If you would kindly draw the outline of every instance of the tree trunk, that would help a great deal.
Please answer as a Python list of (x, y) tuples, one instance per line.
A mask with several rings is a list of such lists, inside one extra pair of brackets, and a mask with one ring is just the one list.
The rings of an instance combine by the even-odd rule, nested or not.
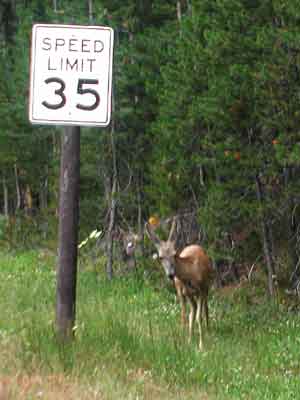
[(107, 260), (106, 271), (108, 279), (111, 280), (113, 277), (113, 230), (115, 225), (116, 203), (116, 192), (117, 186), (116, 177), (113, 177), (113, 183), (111, 193), (111, 200), (110, 207), (109, 220), (109, 224), (107, 234), (107, 241), (106, 245), (107, 253)]
[(256, 189), (257, 199), (262, 211), (261, 212), (260, 220), (263, 245), (264, 255), (267, 267), (268, 279), (268, 285), (269, 294), (272, 298), (275, 294), (274, 281), (276, 284), (276, 279), (275, 268), (272, 249), (272, 234), (268, 219), (263, 209), (264, 203), (264, 195), (263, 191), (262, 184), (258, 175), (255, 177), (256, 183)]
[[(113, 231), (115, 224), (115, 219), (117, 203), (116, 194), (117, 196), (117, 162), (116, 157), (115, 134), (115, 123), (112, 119), (111, 128), (111, 133), (110, 137), (111, 141), (112, 165), (113, 169), (112, 178), (112, 183), (110, 199), (110, 203), (109, 224), (107, 234), (107, 240), (106, 244), (107, 254), (107, 260), (106, 271), (108, 279), (111, 280), (113, 277)], [(114, 112), (114, 97), (113, 95), (112, 104), (112, 109)]]
[(189, 15), (192, 15), (192, 2), (189, 0), (187, 0), (187, 8)]
[[(298, 255), (296, 250), (297, 244), (297, 222), (294, 215), (294, 210), (296, 203), (295, 199), (293, 195), (288, 194), (287, 207), (286, 219), (287, 229), (287, 236), (291, 266), (291, 272), (293, 272), (298, 263)], [(288, 190), (288, 186), (291, 179), (292, 171), (291, 167), (284, 167), (284, 182), (286, 190)]]
[(94, 18), (93, 15), (93, 0), (88, 0), (88, 7), (89, 21), (90, 25), (92, 23)]
[(6, 218), (7, 217), (9, 216), (9, 210), (8, 193), (8, 189), (6, 180), (4, 174), (2, 178), (3, 194), (3, 212)]
[(177, 14), (177, 19), (179, 23), (180, 24), (181, 24), (182, 16), (182, 11), (181, 0), (177, 0), (176, 8)]
[(40, 210), (44, 210), (47, 208), (48, 204), (48, 173), (47, 176), (42, 178), (42, 180), (40, 184), (39, 197), (39, 206)]
[(53, 9), (54, 13), (57, 13), (57, 0), (53, 0)]
[(143, 209), (142, 198), (142, 178), (140, 175), (138, 186), (137, 198), (138, 206), (138, 235), (140, 239), (138, 243), (138, 253), (142, 255), (144, 255), (144, 248), (143, 244), (144, 242), (143, 238), (144, 232), (144, 228), (142, 210)]
[(18, 169), (16, 164), (14, 164), (15, 179), (16, 191), (17, 200), (16, 207), (16, 211), (20, 209), (21, 207), (21, 191), (20, 187), (19, 178)]
[(179, 35), (181, 38), (182, 34), (182, 26), (181, 28), (182, 22), (182, 7), (181, 0), (177, 0), (176, 6), (177, 18), (179, 29)]
[(205, 175), (204, 171), (204, 167), (201, 165), (200, 164), (199, 169), (200, 184), (203, 188), (205, 185), (205, 181), (204, 177)]
[(214, 257), (212, 260), (213, 268), (215, 272), (216, 276), (216, 283), (218, 288), (221, 288), (222, 287), (222, 283), (221, 274), (219, 269), (218, 264), (215, 259)]
[[(2, 2), (1, 6), (2, 10), (2, 15), (0, 15), (1, 19), (0, 18), (0, 22), (2, 22), (2, 27), (1, 27), (4, 34), (4, 38), (7, 44), (14, 44), (17, 25), (16, 0), (9, 0), (11, 1)], [(13, 50), (12, 48), (8, 48), (8, 53), (10, 57), (13, 57)]]
[(32, 216), (33, 210), (33, 203), (32, 192), (29, 184), (27, 184), (26, 187), (24, 195), (24, 208), (26, 216)]

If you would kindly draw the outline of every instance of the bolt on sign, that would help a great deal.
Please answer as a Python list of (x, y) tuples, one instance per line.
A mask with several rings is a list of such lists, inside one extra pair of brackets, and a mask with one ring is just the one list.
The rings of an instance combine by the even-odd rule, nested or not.
[(32, 38), (30, 84), (29, 119), (33, 124), (44, 124), (90, 126), (106, 126), (110, 123), (111, 107), (112, 75), (113, 45), (113, 31), (110, 27), (45, 24), (34, 24), (32, 31)]

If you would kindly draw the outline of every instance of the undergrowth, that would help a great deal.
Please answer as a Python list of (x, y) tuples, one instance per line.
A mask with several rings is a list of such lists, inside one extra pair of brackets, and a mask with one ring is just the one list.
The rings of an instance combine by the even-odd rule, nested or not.
[[(115, 279), (111, 282), (93, 271), (79, 270), (78, 274), (76, 334), (73, 343), (63, 346), (57, 342), (55, 334), (55, 300), (56, 280), (54, 259), (32, 251), (14, 255), (2, 254), (0, 262), (0, 373), (6, 376), (23, 370), (29, 375), (38, 372), (44, 375), (59, 374), (93, 385), (105, 383), (103, 377), (108, 375), (115, 383), (109, 390), (104, 385), (101, 398), (120, 398), (119, 382), (125, 387), (131, 386), (130, 390), (121, 394), (124, 398), (148, 398), (149, 383), (167, 388), (167, 392), (155, 392), (155, 398), (175, 398), (186, 398), (225, 399), (295, 399), (300, 390), (299, 372), (300, 324), (298, 313), (289, 311), (285, 305), (271, 303), (265, 296), (259, 282), (245, 283), (225, 291), (214, 289), (210, 299), (211, 328), (205, 337), (205, 352), (197, 351), (197, 338), (189, 345), (186, 336), (179, 323), (179, 308), (172, 288), (147, 279), (144, 271)], [(130, 397), (133, 384), (136, 397)]]

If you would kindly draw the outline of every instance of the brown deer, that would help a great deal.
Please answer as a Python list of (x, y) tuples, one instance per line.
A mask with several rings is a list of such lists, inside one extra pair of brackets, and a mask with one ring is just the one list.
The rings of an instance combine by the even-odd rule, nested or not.
[(175, 250), (175, 243), (172, 239), (176, 223), (176, 219), (174, 218), (170, 232), (167, 241), (162, 241), (155, 233), (153, 228), (146, 222), (146, 231), (149, 237), (154, 243), (158, 251), (158, 256), (168, 278), (174, 281), (175, 288), (181, 305), (181, 318), (183, 323), (185, 323), (186, 317), (186, 300), (190, 303), (189, 326), (189, 340), (191, 341), (195, 317), (199, 328), (199, 349), (203, 350), (203, 330), (202, 328), (203, 314), (205, 314), (207, 328), (209, 323), (208, 302), (208, 293), (214, 276), (214, 272), (211, 261), (201, 246), (195, 244), (187, 246), (181, 251)]

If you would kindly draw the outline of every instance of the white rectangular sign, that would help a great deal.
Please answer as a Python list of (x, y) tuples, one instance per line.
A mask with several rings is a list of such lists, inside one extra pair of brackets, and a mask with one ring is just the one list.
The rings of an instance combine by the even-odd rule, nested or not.
[(112, 80), (113, 45), (113, 31), (110, 27), (45, 24), (37, 24), (33, 26), (32, 37), (29, 109), (29, 118), (32, 123), (37, 124), (72, 125), (85, 126), (106, 126), (110, 123)]

